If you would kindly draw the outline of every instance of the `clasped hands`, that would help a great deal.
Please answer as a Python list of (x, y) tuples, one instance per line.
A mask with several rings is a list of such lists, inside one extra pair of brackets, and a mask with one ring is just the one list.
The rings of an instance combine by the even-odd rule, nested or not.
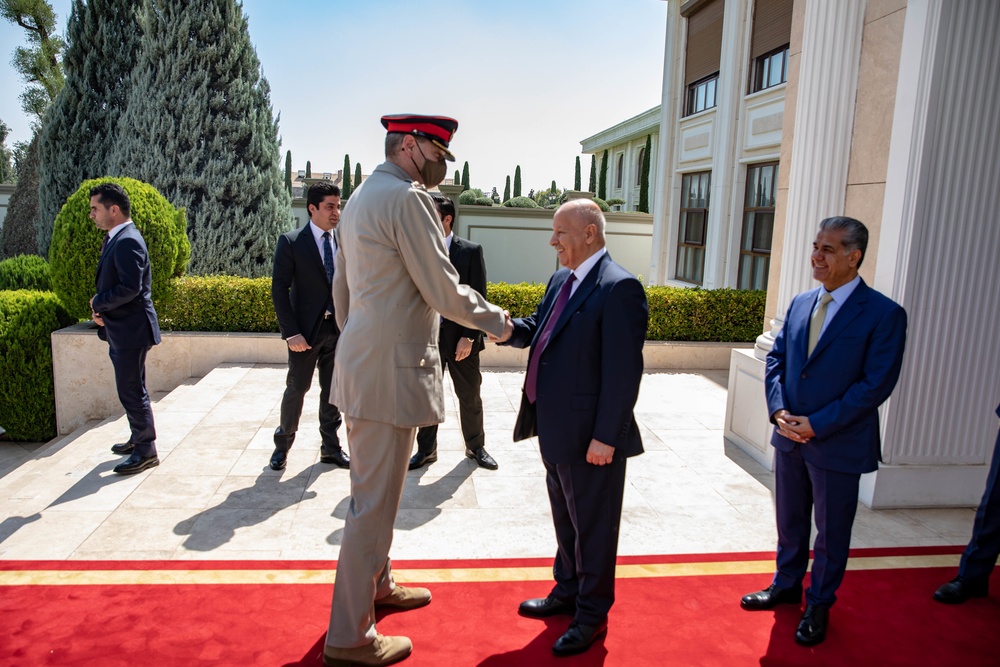
[(498, 337), (491, 334), (487, 334), (488, 340), (491, 342), (498, 344), (506, 342), (512, 335), (514, 327), (512, 318), (511, 317), (509, 311), (505, 310), (503, 312), (505, 318), (504, 327), (502, 335)]
[(809, 421), (808, 417), (791, 415), (787, 410), (783, 409), (778, 411), (774, 415), (775, 423), (777, 424), (779, 433), (790, 440), (803, 444), (809, 441), (815, 434)]

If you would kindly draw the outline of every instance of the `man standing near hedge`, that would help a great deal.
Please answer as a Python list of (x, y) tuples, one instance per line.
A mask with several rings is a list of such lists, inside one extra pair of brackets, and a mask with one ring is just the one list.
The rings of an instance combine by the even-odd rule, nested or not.
[(109, 343), (109, 354), (114, 370), (118, 396), (126, 412), (131, 431), (129, 442), (111, 447), (115, 454), (130, 454), (129, 458), (115, 467), (114, 472), (120, 474), (134, 474), (159, 464), (155, 443), (155, 429), (149, 396), (145, 384), (145, 359), (150, 348), (160, 342), (158, 319), (151, 300), (151, 270), (147, 248), (141, 235), (131, 220), (130, 199), (124, 189), (116, 183), (103, 183), (90, 190), (90, 216), (98, 228), (107, 232), (96, 272), (96, 295), (90, 299), (93, 320), (99, 326), (98, 336)]
[(311, 222), (279, 237), (273, 264), (271, 294), (280, 330), (288, 348), (288, 371), (280, 411), (280, 422), (274, 433), (275, 449), (268, 464), (274, 470), (285, 469), (288, 452), (294, 441), (306, 394), (311, 386), (314, 370), (319, 367), (320, 394), (319, 417), (321, 444), (320, 462), (349, 469), (350, 458), (341, 448), (338, 433), (342, 420), (340, 409), (329, 400), (334, 364), (334, 358), (340, 331), (335, 320), (331, 286), (335, 270), (336, 239), (334, 233), (340, 218), (341, 190), (329, 181), (319, 181), (308, 188), (307, 207)]

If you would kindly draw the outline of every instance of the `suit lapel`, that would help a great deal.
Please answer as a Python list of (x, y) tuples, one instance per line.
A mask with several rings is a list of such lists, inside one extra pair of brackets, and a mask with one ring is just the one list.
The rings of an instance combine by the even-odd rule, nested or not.
[(818, 354), (842, 333), (854, 319), (862, 314), (868, 299), (869, 289), (862, 279), (843, 305), (838, 310), (820, 337), (812, 356)]
[(104, 263), (106, 259), (110, 257), (113, 251), (115, 244), (124, 236), (128, 233), (128, 229), (126, 228), (117, 233), (114, 237), (109, 240), (99, 258), (96, 274), (99, 275)]
[(317, 271), (319, 271), (325, 281), (326, 275), (326, 270), (324, 265), (324, 261), (314, 237), (309, 222), (300, 231), (297, 240), (305, 254), (312, 257)]
[(605, 252), (574, 292), (563, 310), (552, 331), (550, 343), (566, 325), (573, 314), (595, 289), (601, 278), (607, 263), (611, 261), (609, 253)]

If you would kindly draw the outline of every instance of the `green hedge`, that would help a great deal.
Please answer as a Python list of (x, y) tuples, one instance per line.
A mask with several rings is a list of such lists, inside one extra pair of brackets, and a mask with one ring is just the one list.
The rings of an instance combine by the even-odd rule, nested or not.
[(518, 197), (513, 197), (502, 204), (501, 206), (519, 208), (542, 208), (532, 199), (525, 196), (516, 196)]
[(0, 261), (0, 290), (26, 290), (51, 291), (51, 284), (50, 269), (48, 263), (42, 257), (35, 255), (26, 255), (22, 254), (6, 260)]
[(202, 276), (181, 278), (171, 281), (165, 293), (155, 304), (161, 328), (176, 331), (264, 332), (279, 332), (270, 293), (271, 279), (267, 277), (254, 279), (231, 276)]
[(66, 310), (56, 295), (50, 292), (21, 290), (17, 291), (0, 291), (0, 423), (12, 440), (45, 441), (56, 435), (56, 427), (52, 363), (51, 332), (72, 325), (76, 321)]
[(729, 289), (706, 290), (694, 288), (652, 286), (646, 288), (650, 314), (647, 335), (647, 340), (672, 341), (728, 342), (753, 342), (763, 329), (766, 292)]

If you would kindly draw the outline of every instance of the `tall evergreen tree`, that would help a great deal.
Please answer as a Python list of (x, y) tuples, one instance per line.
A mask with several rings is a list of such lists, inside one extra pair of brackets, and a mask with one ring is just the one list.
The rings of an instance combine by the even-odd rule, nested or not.
[(63, 75), (59, 57), (64, 45), (62, 38), (55, 34), (57, 16), (48, 0), (0, 0), (0, 17), (26, 29), (29, 46), (16, 48), (11, 64), (28, 85), (20, 96), (23, 111), (41, 121), (47, 108), (56, 97), (63, 85)]
[(469, 165), (467, 160), (464, 164), (462, 174), (462, 181), (463, 191), (471, 189), (469, 170)]
[(597, 178), (596, 165), (596, 154), (592, 154), (589, 179), (588, 191), (592, 193), (596, 193), (596, 182)]
[(606, 190), (608, 167), (608, 151), (606, 148), (602, 155), (600, 171), (600, 178), (598, 184), (598, 198), (605, 200), (607, 199)]
[(286, 151), (284, 181), (286, 191), (291, 195), (293, 191), (292, 184), (292, 160), (290, 150)]
[(355, 190), (361, 185), (362, 179), (362, 168), (359, 162), (355, 164), (353, 187)]
[(16, 181), (16, 175), (14, 169), (13, 154), (11, 150), (7, 148), (6, 142), (9, 135), (10, 129), (2, 119), (0, 119), (0, 183), (12, 183)]
[(305, 176), (306, 178), (310, 178), (312, 177), (311, 166), (311, 162), (307, 161), (306, 165)]
[(649, 191), (650, 169), (651, 135), (648, 133), (644, 150), (640, 176), (640, 193), (638, 210), (642, 212), (649, 213)]
[(521, 196), (521, 170), (519, 165), (517, 164), (515, 172), (513, 188), (513, 197), (517, 197)]
[(576, 156), (575, 165), (574, 190), (578, 191), (582, 188), (581, 175), (581, 165), (580, 156)]
[(460, 172), (456, 168), (454, 175), (454, 179), (453, 184), (458, 185), (462, 184), (461, 183), (461, 176)]
[(341, 190), (341, 197), (343, 201), (347, 201), (352, 193), (351, 170), (349, 155), (345, 154)]
[(141, 55), (134, 69), (129, 104), (121, 119), (112, 164), (114, 172), (151, 183), (175, 206), (186, 208), (191, 249), (191, 274), (232, 274), (251, 277), (269, 276), (278, 235), (294, 225), (289, 196), (282, 184), (277, 120), (272, 113), (269, 86), (249, 37), (247, 18), (236, 0), (204, 0), (196, 4), (183, 0), (149, 0), (142, 15), (143, 29)]
[(2, 257), (11, 257), (21, 254), (38, 254), (36, 231), (36, 222), (38, 218), (38, 157), (39, 135), (36, 131), (21, 160), (17, 164), (17, 183), (9, 201), (2, 232)]
[(506, 183), (503, 198), (504, 202), (508, 201), (511, 197), (511, 179), (508, 174), (506, 177)]
[(554, 179), (551, 183), (550, 192), (553, 193), (557, 193), (557, 187), (556, 182)]
[(67, 28), (67, 45), (63, 62), (65, 84), (46, 115), (40, 147), (38, 247), (42, 254), (47, 254), (54, 221), (66, 200), (84, 180), (113, 174), (108, 159), (119, 130), (119, 121), (128, 104), (131, 85), (130, 75), (139, 57), (141, 31), (135, 1), (124, 0), (74, 0)]

